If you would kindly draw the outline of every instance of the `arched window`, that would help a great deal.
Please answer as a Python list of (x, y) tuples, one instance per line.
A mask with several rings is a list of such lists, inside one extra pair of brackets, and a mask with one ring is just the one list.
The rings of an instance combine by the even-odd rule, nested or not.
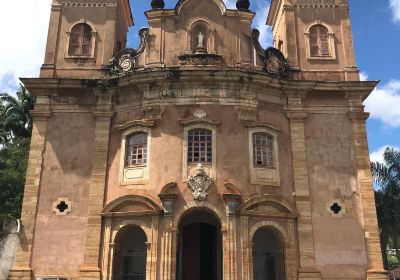
[(193, 129), (188, 131), (188, 155), (187, 160), (188, 158), (188, 163), (212, 163), (212, 131), (205, 129)]
[(147, 143), (148, 135), (147, 133), (143, 133), (139, 132), (141, 133), (136, 133), (128, 136), (126, 142), (125, 167), (133, 166), (142, 165), (146, 165), (147, 161)]
[(70, 34), (68, 54), (71, 56), (90, 56), (92, 53), (92, 29), (88, 24), (84, 23), (77, 23), (71, 30), (71, 34)]
[(273, 142), (273, 137), (270, 135), (266, 133), (260, 132), (255, 132), (257, 133), (253, 133), (253, 161), (254, 167), (266, 167), (270, 168), (274, 167), (274, 157), (273, 155), (274, 151)]
[(320, 24), (316, 25), (312, 26), (309, 31), (309, 33), (310, 53), (311, 57), (324, 57), (331, 56), (329, 38), (329, 32), (327, 28)]

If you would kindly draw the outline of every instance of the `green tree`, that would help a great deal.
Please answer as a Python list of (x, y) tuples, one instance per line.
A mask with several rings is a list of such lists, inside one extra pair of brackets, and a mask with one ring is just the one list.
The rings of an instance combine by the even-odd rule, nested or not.
[(24, 188), (25, 179), (29, 150), (29, 146), (32, 128), (32, 119), (29, 112), (33, 109), (34, 99), (22, 85), (15, 96), (5, 93), (0, 94), (0, 216), (11, 216), (16, 218), (20, 217)]
[(400, 151), (397, 151), (392, 148), (387, 148), (384, 153), (385, 164), (374, 162), (371, 165), (374, 180), (378, 186), (378, 188), (375, 193), (378, 221), (380, 229), (381, 245), (385, 266), (388, 270), (388, 260), (386, 252), (387, 246), (391, 240), (396, 250), (396, 255), (399, 260), (400, 258), (400, 254), (398, 240), (400, 225)]
[(0, 128), (3, 132), (4, 141), (10, 141), (16, 138), (28, 138), (31, 136), (32, 126), (32, 119), (30, 113), (34, 106), (34, 99), (29, 93), (24, 86), (21, 85), (15, 96), (13, 96), (7, 93), (0, 93), (0, 101), (1, 105), (0, 109), (1, 123)]
[(0, 149), (0, 216), (11, 216), (15, 218), (20, 218), (22, 203), (23, 198), (25, 178), (27, 166), (30, 140), (29, 138), (18, 138), (6, 144)]

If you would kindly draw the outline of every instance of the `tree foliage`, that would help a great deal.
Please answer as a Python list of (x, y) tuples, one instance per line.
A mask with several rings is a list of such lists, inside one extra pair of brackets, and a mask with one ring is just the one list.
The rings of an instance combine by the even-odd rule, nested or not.
[(384, 256), (385, 268), (388, 269), (386, 249), (389, 243), (392, 243), (396, 253), (397, 258), (400, 259), (399, 243), (398, 240), (400, 232), (400, 151), (395, 150), (392, 148), (387, 148), (384, 153), (385, 164), (375, 162), (371, 163), (372, 172), (375, 182), (379, 188), (375, 192), (378, 221), (380, 229), (381, 245), (383, 256)]
[(0, 95), (1, 111), (0, 116), (2, 117), (0, 127), (3, 131), (2, 133), (5, 137), (4, 141), (7, 142), (11, 141), (17, 138), (28, 138), (31, 136), (32, 126), (32, 120), (30, 112), (33, 108), (34, 103), (34, 99), (25, 88), (21, 85), (15, 96), (13, 96), (7, 93), (1, 93)]
[(25, 178), (27, 166), (30, 140), (32, 128), (32, 119), (29, 112), (33, 109), (34, 99), (22, 85), (15, 96), (5, 93), (0, 93), (0, 216), (11, 216), (19, 219), (21, 210), (24, 188)]

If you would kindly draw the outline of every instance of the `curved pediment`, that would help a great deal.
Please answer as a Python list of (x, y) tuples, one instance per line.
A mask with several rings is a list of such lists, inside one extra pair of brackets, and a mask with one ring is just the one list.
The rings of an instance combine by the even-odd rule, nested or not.
[(253, 215), (251, 214), (260, 215), (280, 215), (297, 216), (297, 212), (292, 204), (288, 202), (282, 198), (278, 196), (272, 195), (260, 195), (252, 198), (244, 202), (241, 207), (241, 213), (245, 215)]
[(149, 198), (143, 196), (135, 195), (128, 195), (116, 199), (108, 204), (102, 211), (102, 215), (106, 216), (120, 214), (157, 214), (162, 212), (162, 209), (156, 202)]
[[(175, 8), (175, 10), (176, 14), (180, 14), (183, 7), (188, 3), (192, 1), (196, 2), (197, 3), (206, 2), (203, 0), (204, 1), (194, 0), (179, 0)], [(226, 13), (224, 12), (227, 10), (225, 5), (223, 1), (221, 0), (208, 0), (216, 5), (220, 11), (222, 15)]]

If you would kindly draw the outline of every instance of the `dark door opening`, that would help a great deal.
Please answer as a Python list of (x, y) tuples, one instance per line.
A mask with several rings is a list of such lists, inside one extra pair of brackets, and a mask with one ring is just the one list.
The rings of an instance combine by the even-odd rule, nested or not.
[(204, 219), (210, 215), (210, 214), (197, 213), (197, 215), (191, 215), (185, 219), (185, 223), (181, 226), (178, 250), (178, 276), (177, 280), (222, 280), (222, 253), (220, 231), (219, 227), (215, 225), (216, 219)]

